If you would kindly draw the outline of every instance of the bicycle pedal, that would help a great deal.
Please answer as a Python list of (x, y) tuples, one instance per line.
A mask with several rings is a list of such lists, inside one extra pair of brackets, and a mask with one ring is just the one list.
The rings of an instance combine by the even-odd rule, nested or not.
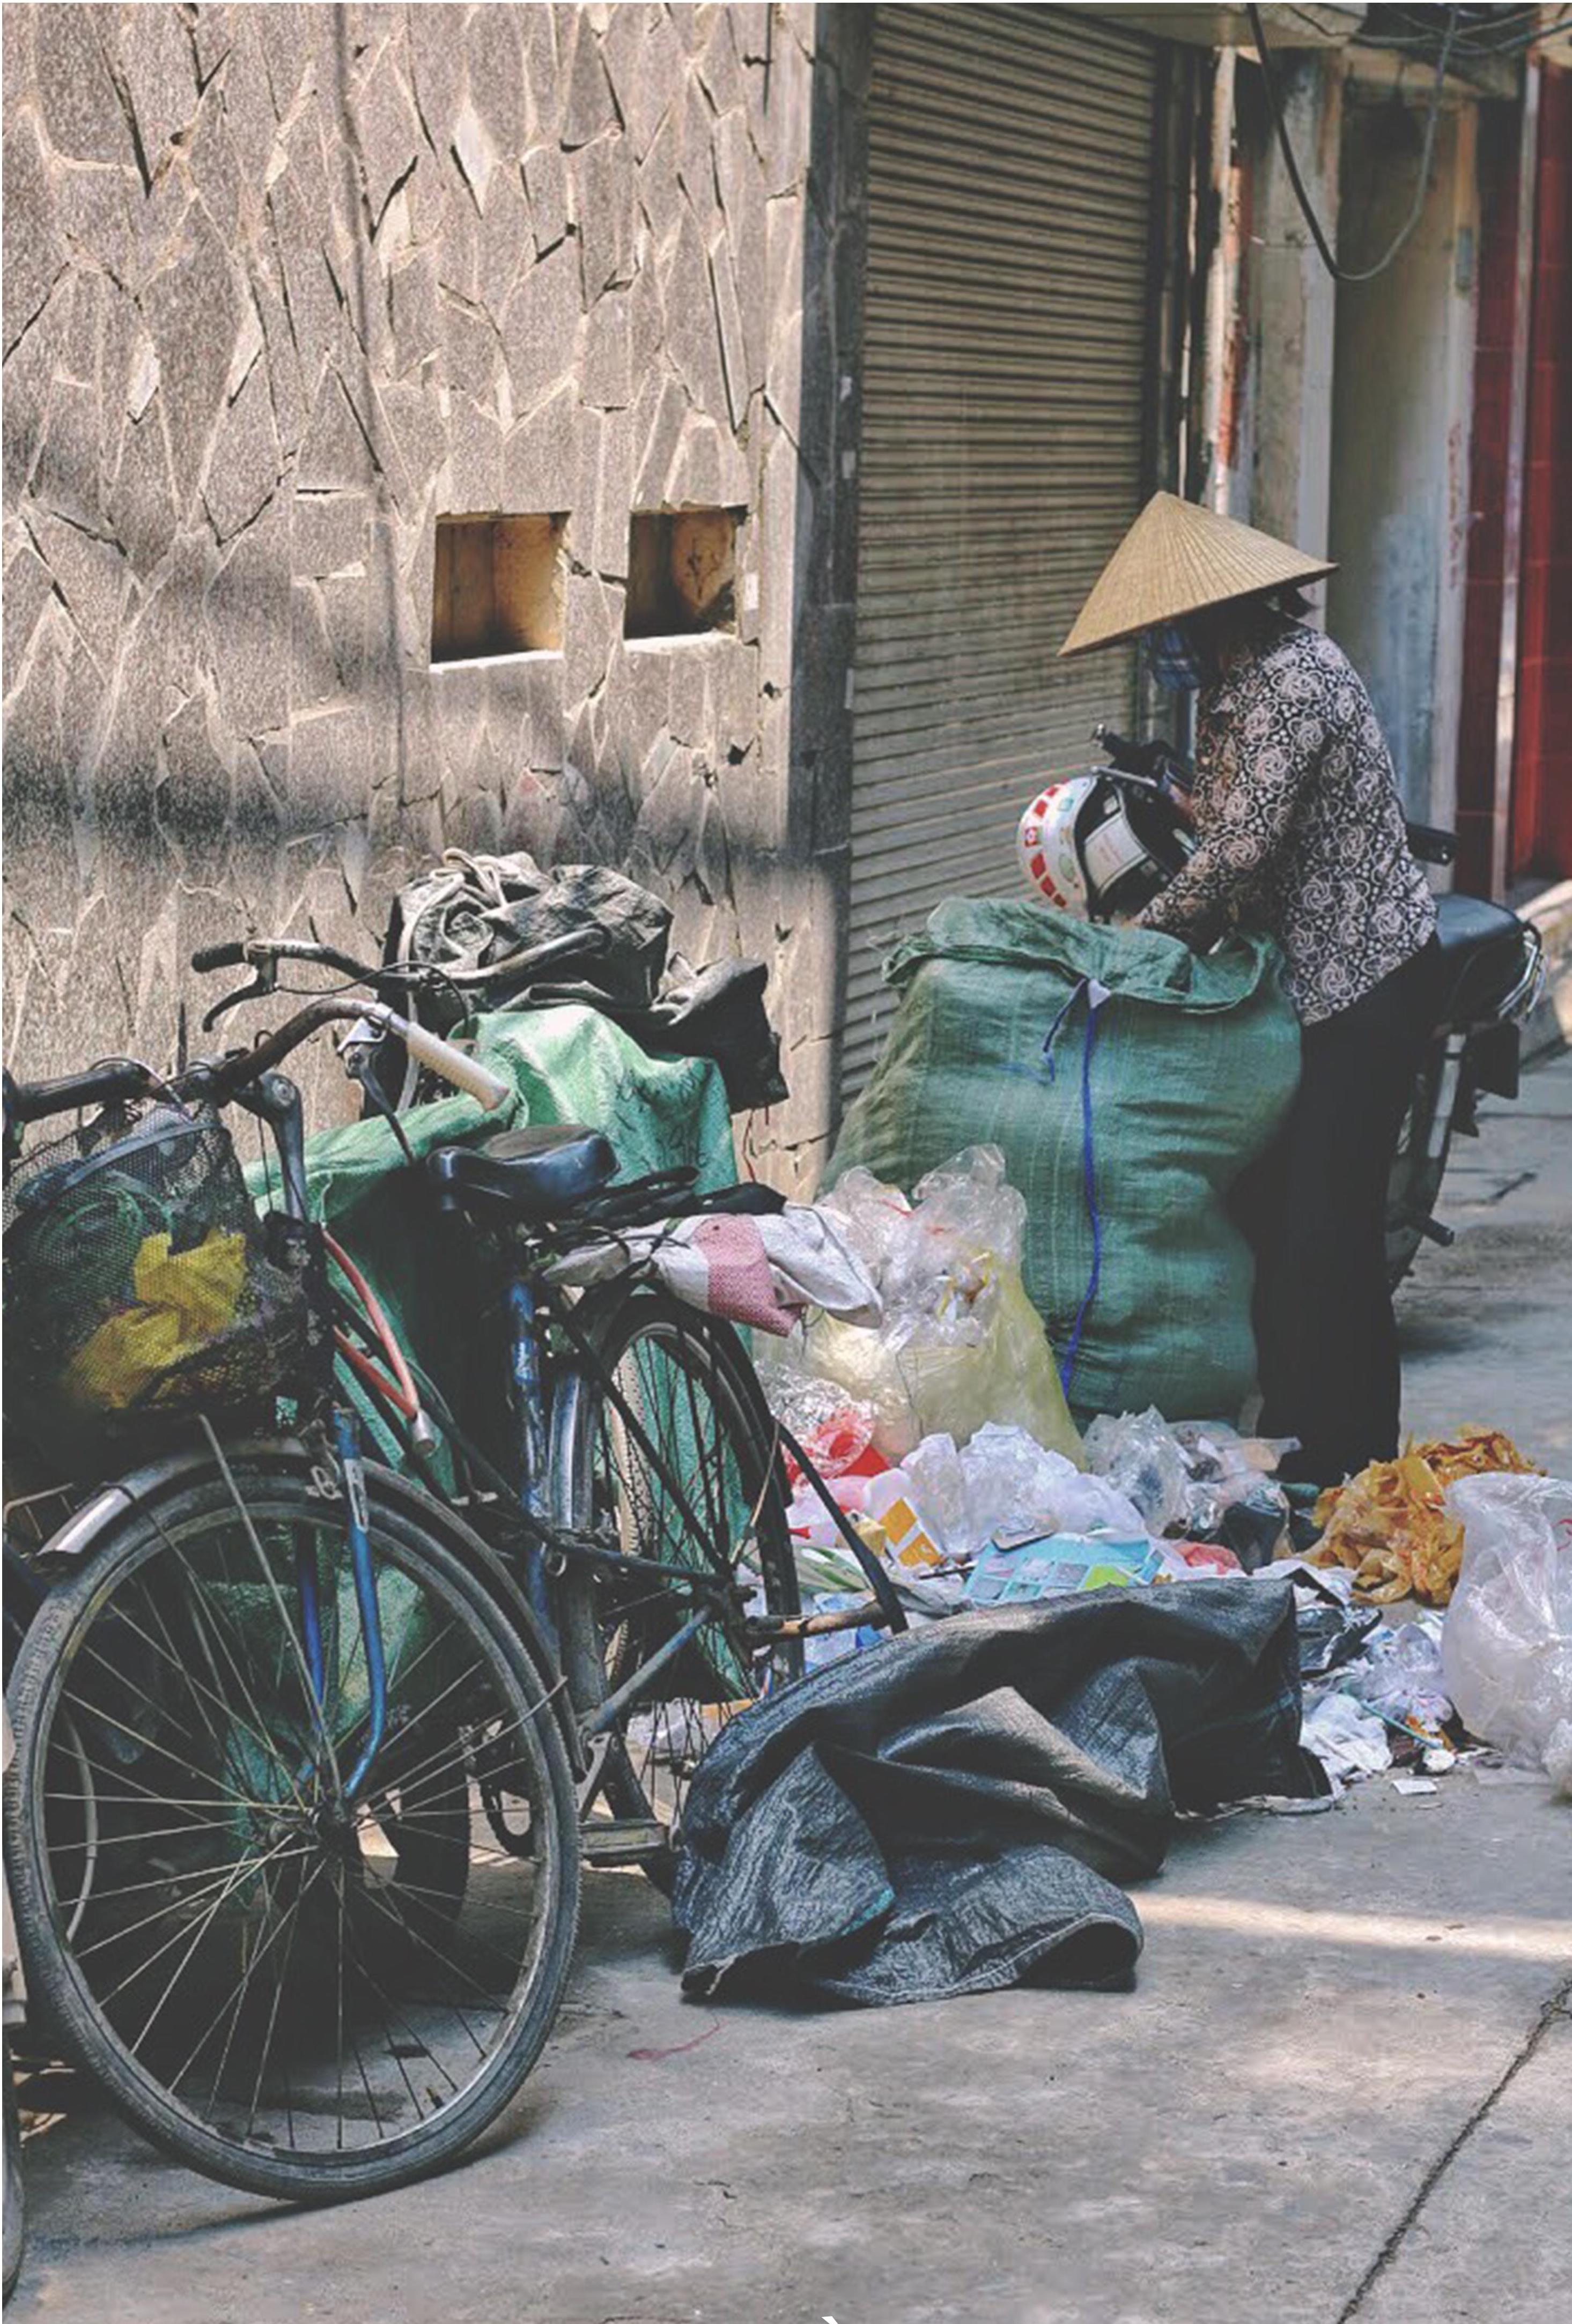
[(667, 1828), (656, 1820), (616, 1820), (594, 1818), (580, 1824), (581, 1851), (585, 1863), (593, 1868), (615, 1868), (639, 1865), (664, 1852), (670, 1840)]

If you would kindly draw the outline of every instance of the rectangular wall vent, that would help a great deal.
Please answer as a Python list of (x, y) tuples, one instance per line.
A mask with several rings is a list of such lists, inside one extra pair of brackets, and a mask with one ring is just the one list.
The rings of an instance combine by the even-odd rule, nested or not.
[(433, 664), (485, 657), (560, 651), (562, 644), (561, 552), (567, 520), (564, 514), (443, 515), (437, 519), (430, 658)]
[(629, 571), (624, 633), (629, 640), (684, 636), (710, 632), (735, 632), (736, 626), (736, 537), (742, 509), (687, 508), (633, 513), (631, 519)]

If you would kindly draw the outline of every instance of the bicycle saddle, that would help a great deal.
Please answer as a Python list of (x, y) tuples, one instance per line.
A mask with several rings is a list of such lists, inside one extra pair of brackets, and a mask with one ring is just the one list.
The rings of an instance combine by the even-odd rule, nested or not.
[(575, 1123), (525, 1127), (497, 1132), (470, 1147), (444, 1147), (431, 1151), (424, 1165), (436, 1182), (445, 1209), (458, 1205), (476, 1213), (505, 1213), (516, 1219), (536, 1223), (560, 1217), (607, 1184), (615, 1175), (618, 1161), (605, 1134)]

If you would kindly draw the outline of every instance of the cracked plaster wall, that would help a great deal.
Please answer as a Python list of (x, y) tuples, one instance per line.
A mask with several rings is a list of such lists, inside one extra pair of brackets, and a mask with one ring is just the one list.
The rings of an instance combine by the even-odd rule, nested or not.
[[(616, 862), (672, 898), (681, 946), (698, 958), (740, 948), (772, 961), (772, 1005), (803, 1094), (752, 1143), (782, 1179), (807, 1167), (825, 1124), (844, 818), (791, 795), (797, 555), (834, 536), (830, 447), (816, 507), (799, 449), (805, 229), (813, 97), (815, 11), (802, 6), (8, 5), (5, 11), (4, 552), (8, 1056), (21, 1072), (59, 1071), (108, 1051), (168, 1056), (191, 948), (252, 931), (305, 933), (367, 951), (398, 884), (447, 844)], [(569, 512), (562, 656), (432, 671), (428, 666), (435, 516), (500, 508)], [(630, 509), (688, 503), (743, 505), (736, 636), (632, 651), (621, 641)], [(828, 665), (815, 636), (819, 691), (838, 703), (850, 652), (849, 579)], [(834, 788), (820, 733), (808, 753), (809, 794)]]

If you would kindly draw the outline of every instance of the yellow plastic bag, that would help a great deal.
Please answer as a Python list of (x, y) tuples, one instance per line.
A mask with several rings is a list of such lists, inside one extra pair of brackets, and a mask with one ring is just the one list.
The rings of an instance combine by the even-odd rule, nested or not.
[(961, 1446), (986, 1422), (1022, 1427), (1041, 1445), (1085, 1466), (1081, 1442), (1065, 1403), (1051, 1348), (1016, 1267), (981, 1254), (965, 1314), (929, 1317), (898, 1314), (878, 1328), (852, 1326), (820, 1314), (807, 1333), (807, 1356), (812, 1369), (875, 1410), (874, 1444), (888, 1461), (898, 1463), (928, 1434), (947, 1433)]
[(168, 1232), (151, 1234), (142, 1243), (133, 1267), (133, 1289), (136, 1304), (111, 1315), (78, 1351), (61, 1382), (67, 1400), (85, 1411), (123, 1411), (139, 1402), (157, 1381), (209, 1345), (234, 1320), (245, 1284), (247, 1249), (243, 1236), (214, 1230), (194, 1249), (173, 1253)]

